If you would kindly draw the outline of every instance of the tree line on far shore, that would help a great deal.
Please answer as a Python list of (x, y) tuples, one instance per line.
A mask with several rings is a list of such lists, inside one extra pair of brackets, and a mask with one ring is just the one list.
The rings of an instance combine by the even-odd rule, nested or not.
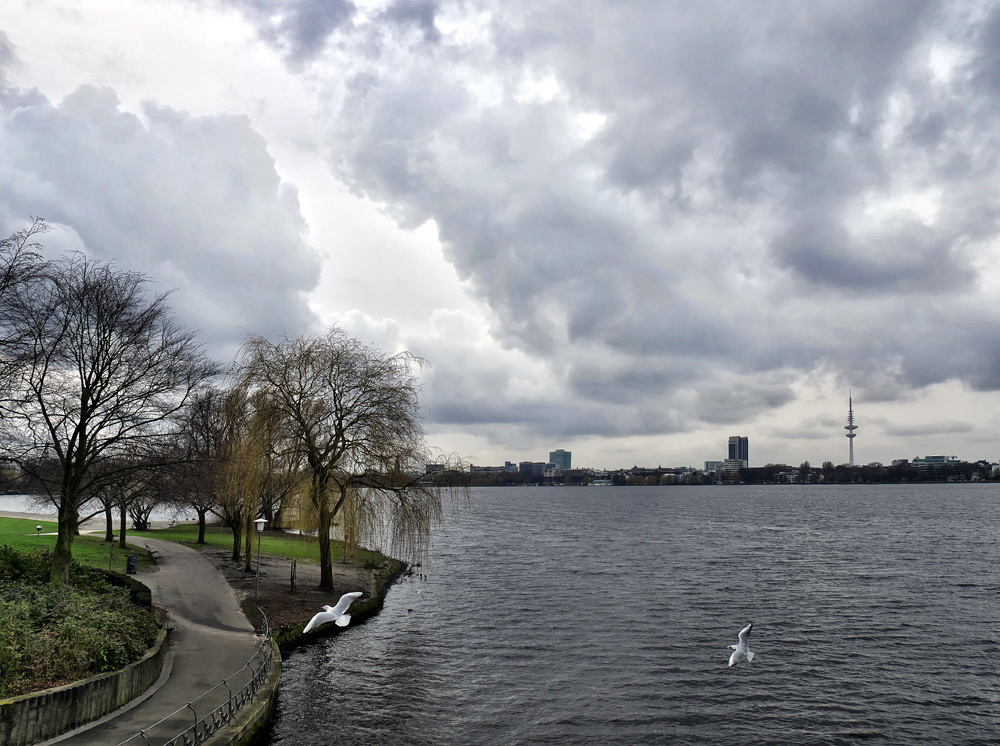
[(349, 545), (382, 536), (396, 556), (418, 557), (441, 507), (441, 487), (422, 479), (429, 458), (422, 425), (417, 373), (422, 361), (408, 353), (387, 354), (334, 327), (323, 334), (271, 340), (249, 335), (236, 360), (226, 367), (207, 357), (194, 332), (176, 323), (166, 295), (150, 295), (147, 276), (75, 253), (48, 260), (38, 239), (50, 228), (42, 218), (0, 242), (0, 458), (49, 500), (58, 514), (58, 532), (50, 568), (50, 582), (67, 582), (73, 540), (82, 521), (104, 511), (110, 540), (113, 514), (120, 520), (120, 542), (125, 543), (127, 515), (141, 528), (155, 505), (186, 505), (196, 510), (203, 533), (208, 516), (215, 516), (233, 530), (233, 559), (248, 558), (254, 519), (265, 518), (271, 528), (290, 524), (318, 532), (321, 560), (321, 587), (332, 588), (331, 528), (336, 518)]

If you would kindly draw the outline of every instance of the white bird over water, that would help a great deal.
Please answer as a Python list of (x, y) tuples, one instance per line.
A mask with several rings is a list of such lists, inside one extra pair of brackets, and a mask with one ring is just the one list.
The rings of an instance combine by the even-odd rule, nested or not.
[(727, 646), (734, 651), (731, 655), (729, 661), (729, 667), (733, 666), (742, 661), (752, 662), (755, 653), (748, 648), (748, 640), (752, 627), (752, 622), (740, 631), (738, 637), (739, 641), (738, 644)]
[(354, 600), (363, 595), (363, 592), (350, 592), (341, 596), (339, 600), (335, 606), (323, 606), (324, 611), (316, 614), (309, 622), (304, 629), (303, 633), (307, 632), (319, 626), (332, 621), (339, 627), (345, 627), (350, 623), (351, 616), (345, 613)]

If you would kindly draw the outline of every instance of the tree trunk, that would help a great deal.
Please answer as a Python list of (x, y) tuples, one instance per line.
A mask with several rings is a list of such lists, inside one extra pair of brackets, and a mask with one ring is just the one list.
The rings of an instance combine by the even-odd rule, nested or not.
[(127, 517), (127, 510), (123, 501), (120, 505), (120, 528), (119, 545), (121, 549), (126, 549), (126, 539)]
[(50, 569), (50, 584), (68, 584), (69, 578), (69, 569), (72, 558), (72, 542), (78, 528), (78, 514), (76, 508), (72, 506), (75, 501), (65, 495), (59, 504), (57, 540), (53, 551)]
[(199, 530), (197, 544), (201, 545), (205, 544), (206, 528), (206, 516), (208, 508), (196, 508), (198, 516), (198, 526)]
[(105, 505), (105, 521), (106, 527), (105, 542), (110, 543), (114, 541), (113, 516), (112, 506), (110, 502)]
[(232, 524), (233, 536), (233, 540), (232, 561), (239, 562), (241, 558), (242, 530), (242, 522), (237, 521)]
[(330, 532), (332, 523), (332, 516), (325, 489), (321, 489), (314, 483), (313, 490), (319, 493), (312, 496), (318, 511), (318, 534), (320, 554), (321, 577), (319, 587), (328, 590), (333, 590), (332, 558)]
[(249, 519), (250, 514), (248, 510), (244, 534), (246, 538), (245, 545), (245, 556), (244, 571), (251, 572), (253, 568), (252, 565), (253, 552), (254, 528), (250, 528), (255, 525)]

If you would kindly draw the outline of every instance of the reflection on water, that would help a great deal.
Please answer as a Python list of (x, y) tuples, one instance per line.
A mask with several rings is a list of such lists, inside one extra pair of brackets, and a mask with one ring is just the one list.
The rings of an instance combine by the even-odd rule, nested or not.
[[(983, 742), (1000, 732), (1000, 676), (994, 654), (1000, 585), (994, 528), (1000, 521), (1000, 502), (992, 486), (808, 487), (493, 488), (475, 490), (471, 506), (452, 514), (436, 534), (426, 578), (409, 578), (394, 587), (380, 616), (289, 656), (284, 670), (278, 714), (269, 737), (272, 744), (649, 743), (844, 743), (863, 738), (874, 743)], [(754, 663), (728, 668), (729, 645), (748, 621), (753, 621)]]

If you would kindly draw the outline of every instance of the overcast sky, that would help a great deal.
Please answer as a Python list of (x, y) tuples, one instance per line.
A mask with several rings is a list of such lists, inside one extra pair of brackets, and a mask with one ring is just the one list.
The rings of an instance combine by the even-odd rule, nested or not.
[(694, 465), (725, 457), (728, 435), (749, 436), (751, 464), (847, 461), (847, 397), (853, 389), (860, 463), (935, 454), (1000, 459), (1000, 5), (992, 2), (851, 1), (585, 2), (562, 0), (5, 0), (0, 7), (0, 230), (6, 235), (40, 215), (58, 229), (44, 237), (53, 254), (74, 248), (150, 274), (215, 356), (228, 361), (248, 332), (270, 335), (310, 333), (335, 323), (389, 351), (408, 349), (430, 362), (423, 373), (428, 443), (486, 465), (545, 458), (556, 447), (573, 451), (575, 466)]

